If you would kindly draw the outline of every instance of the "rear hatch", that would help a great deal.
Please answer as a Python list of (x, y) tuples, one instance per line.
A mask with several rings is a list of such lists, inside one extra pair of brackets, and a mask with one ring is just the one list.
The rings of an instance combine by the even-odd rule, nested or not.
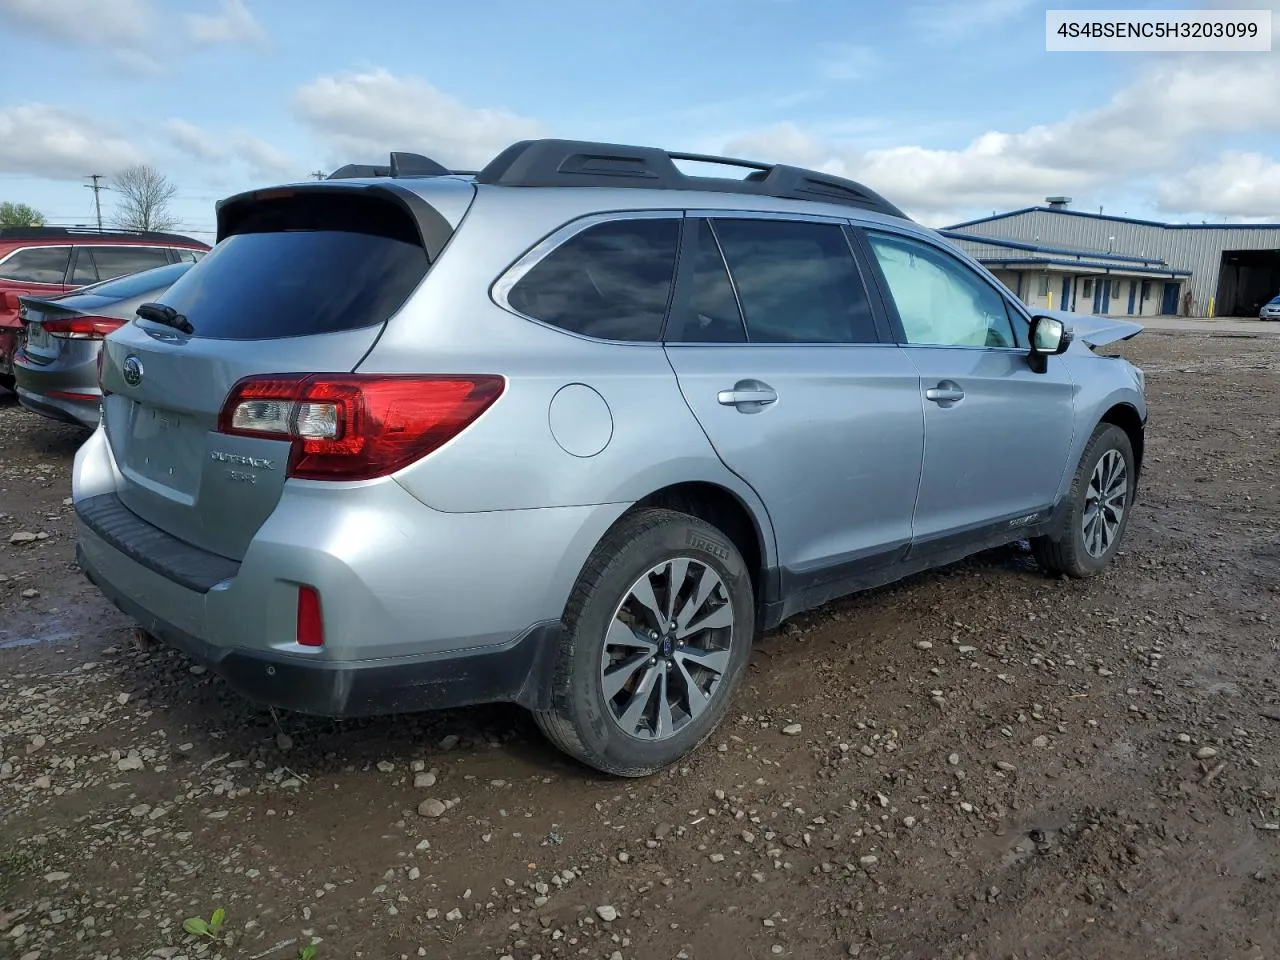
[[(459, 180), (441, 184), (450, 218), (399, 184), (323, 183), (243, 194), (218, 204), (218, 245), (149, 308), (136, 320), (105, 341), (102, 371), (104, 430), (123, 479), (118, 495), (130, 511), (181, 540), (232, 559), (241, 559), (252, 537), (279, 502), (294, 444), (266, 433), (229, 435), (219, 431), (219, 417), (236, 383), (249, 376), (351, 372), (374, 345), (383, 328), (418, 286), (469, 204), (475, 188)], [(250, 412), (271, 413), (268, 403)]]

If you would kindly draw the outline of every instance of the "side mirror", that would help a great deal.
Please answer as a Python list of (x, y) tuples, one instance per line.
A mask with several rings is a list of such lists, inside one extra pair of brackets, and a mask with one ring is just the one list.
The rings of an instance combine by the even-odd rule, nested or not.
[(1064, 323), (1056, 318), (1044, 315), (1037, 315), (1032, 318), (1030, 329), (1030, 351), (1028, 359), (1033, 370), (1038, 373), (1043, 373), (1047, 367), (1047, 357), (1064, 353), (1070, 345), (1072, 338)]

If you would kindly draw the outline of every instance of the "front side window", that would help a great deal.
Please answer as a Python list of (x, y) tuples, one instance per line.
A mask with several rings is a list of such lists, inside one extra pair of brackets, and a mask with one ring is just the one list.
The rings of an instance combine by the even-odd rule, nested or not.
[(1012, 347), (1016, 345), (1004, 298), (974, 271), (930, 244), (901, 236), (869, 232), (867, 235), (902, 323), (907, 344), (918, 345), (987, 347)]
[(567, 331), (599, 339), (652, 342), (659, 339), (668, 306), (675, 271), (680, 221), (672, 217), (614, 220), (594, 225), (577, 233), (539, 261), (513, 285), (505, 298), (512, 310)]
[(70, 262), (71, 246), (32, 248), (17, 251), (0, 264), (0, 280), (41, 284), (62, 284)]
[(749, 342), (810, 344), (871, 343), (878, 339), (868, 296), (842, 228), (834, 224), (800, 221), (735, 219), (718, 219), (712, 224), (739, 299)]

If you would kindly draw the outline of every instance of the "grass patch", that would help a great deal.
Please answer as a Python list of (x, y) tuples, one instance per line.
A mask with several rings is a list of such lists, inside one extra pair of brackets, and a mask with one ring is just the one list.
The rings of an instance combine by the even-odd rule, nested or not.
[(11, 849), (0, 851), (0, 898), (4, 898), (23, 880), (37, 869), (37, 861), (30, 854), (17, 850)]

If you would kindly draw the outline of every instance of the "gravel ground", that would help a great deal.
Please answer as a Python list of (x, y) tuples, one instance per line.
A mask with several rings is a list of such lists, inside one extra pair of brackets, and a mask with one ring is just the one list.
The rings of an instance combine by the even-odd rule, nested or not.
[[(1152, 409), (1144, 493), (1115, 567), (1088, 583), (1048, 579), (1014, 546), (804, 615), (761, 642), (730, 721), (686, 765), (638, 782), (602, 779), (560, 758), (517, 708), (493, 708), (337, 724), (247, 705), (177, 653), (147, 645), (75, 570), (67, 472), (83, 433), (43, 421), (0, 398), (0, 955), (22, 958), (286, 958), (315, 941), (317, 958), (807, 958), (1274, 957), (1280, 953), (1280, 696), (1276, 672), (1280, 590), (1279, 338), (1145, 334), (1123, 348), (1147, 370)], [(222, 940), (184, 935), (183, 919), (226, 909)]]

